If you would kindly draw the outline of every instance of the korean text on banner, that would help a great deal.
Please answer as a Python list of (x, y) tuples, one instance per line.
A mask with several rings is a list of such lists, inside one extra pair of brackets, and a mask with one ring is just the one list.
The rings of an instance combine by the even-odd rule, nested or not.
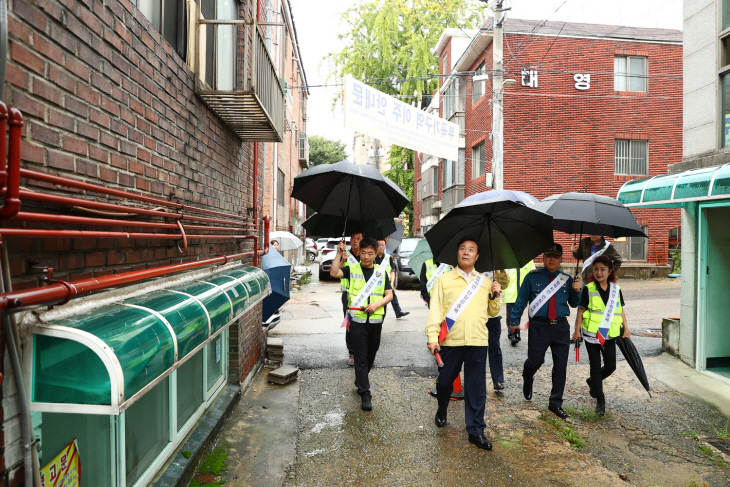
[(345, 94), (344, 98), (345, 118), (345, 127), (389, 143), (449, 160), (458, 160), (460, 130), (458, 125), (429, 114), (379, 91), (347, 75), (345, 79)]
[(41, 487), (80, 487), (80, 462), (76, 440), (74, 439), (50, 462), (40, 470), (41, 483)]

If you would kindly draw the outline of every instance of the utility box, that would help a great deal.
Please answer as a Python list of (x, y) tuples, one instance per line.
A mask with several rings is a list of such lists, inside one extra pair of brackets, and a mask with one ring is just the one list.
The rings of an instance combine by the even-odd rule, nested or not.
[(680, 318), (676, 316), (664, 318), (662, 321), (662, 348), (665, 352), (678, 357), (679, 355), (680, 327)]

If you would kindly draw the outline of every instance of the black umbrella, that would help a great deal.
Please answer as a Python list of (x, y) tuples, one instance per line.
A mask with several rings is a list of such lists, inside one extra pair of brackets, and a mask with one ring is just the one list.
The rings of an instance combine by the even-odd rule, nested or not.
[(623, 327), (621, 327), (621, 332), (617, 338), (617, 344), (629, 365), (651, 398), (651, 394), (647, 376), (640, 356), (636, 348), (630, 338), (623, 338)]
[(572, 192), (549, 196), (535, 205), (534, 209), (544, 212), (552, 216), (554, 229), (560, 231), (571, 234), (579, 234), (600, 235), (612, 237), (647, 237), (642, 228), (638, 223), (628, 208), (613, 198), (589, 193), (580, 193)]
[(350, 235), (356, 232), (361, 232), (365, 235), (378, 239), (383, 239), (392, 232), (396, 230), (396, 225), (392, 218), (388, 219), (371, 220), (363, 222), (351, 219), (346, 222), (342, 216), (330, 215), (315, 213), (301, 225), (307, 230), (308, 234), (321, 237), (339, 237), (343, 235)]
[(486, 201), (462, 202), (454, 208), (425, 235), (433, 253), (433, 260), (457, 266), (457, 246), (460, 239), (469, 236), (476, 238), (480, 248), (480, 255), (475, 265), (477, 272), (483, 272), (498, 269), (519, 268), (553, 245), (553, 220), (551, 216), (527, 207), (504, 196), (500, 196)]
[(408, 198), (393, 182), (386, 178), (373, 166), (360, 165), (347, 161), (341, 161), (334, 164), (325, 164), (316, 166), (295, 177), (291, 196), (301, 201), (319, 213), (342, 216), (345, 221), (352, 219), (360, 221), (375, 219), (397, 217), (409, 202)]

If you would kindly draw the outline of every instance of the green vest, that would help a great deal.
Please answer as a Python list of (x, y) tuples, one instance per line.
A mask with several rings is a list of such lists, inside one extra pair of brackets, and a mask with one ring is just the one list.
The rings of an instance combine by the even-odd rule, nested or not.
[[(597, 281), (593, 281), (586, 286), (589, 298), (588, 309), (584, 310), (583, 317), (582, 328), (592, 333), (596, 333), (602, 320), (603, 314), (606, 307), (597, 289)], [(619, 336), (621, 326), (623, 322), (621, 301), (620, 303), (620, 296), (615, 309), (613, 320), (612, 320), (607, 338), (613, 338)], [(620, 285), (618, 289), (620, 292)]]
[(386, 275), (390, 276), (390, 274), (393, 270), (392, 271), (391, 260), (391, 256), (387, 254), (383, 253), (383, 258), (380, 264), (375, 265), (379, 265), (385, 269), (386, 273)]
[[(426, 282), (430, 281), (432, 277), (436, 274), (439, 266), (435, 263), (432, 258), (424, 262), (424, 264), (426, 267)], [(431, 296), (433, 290), (433, 286), (429, 292), (429, 296)]]
[[(340, 288), (343, 293), (347, 292), (348, 283), (347, 279), (344, 278), (340, 280)], [(341, 269), (345, 269), (344, 268), (349, 266), (348, 260), (344, 258), (341, 262)]]
[(535, 269), (535, 265), (533, 261), (529, 261), (526, 265), (519, 269), (519, 284), (517, 281), (518, 273), (517, 269), (511, 269), (507, 270), (509, 278), (509, 285), (503, 290), (505, 303), (515, 303), (518, 295), (519, 290), (527, 274), (531, 271)]
[[(367, 282), (363, 274), (361, 265), (359, 263), (354, 266), (350, 266), (350, 275), (349, 284), (347, 289), (348, 295), (348, 306), (350, 306)], [(384, 267), (375, 265), (374, 272), (379, 270), (383, 272), (383, 277), (377, 284), (368, 299), (367, 305), (381, 300), (385, 294), (385, 284), (386, 276)], [(385, 307), (380, 307), (373, 314), (369, 315), (363, 311), (357, 311), (352, 317), (359, 322), (365, 322), (369, 318), (369, 322), (375, 324), (383, 322), (385, 311)]]

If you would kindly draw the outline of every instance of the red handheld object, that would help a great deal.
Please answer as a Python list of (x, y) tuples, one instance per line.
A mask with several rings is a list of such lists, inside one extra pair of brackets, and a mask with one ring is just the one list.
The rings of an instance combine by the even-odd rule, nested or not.
[(575, 361), (578, 362), (579, 362), (580, 358), (579, 347), (580, 349), (580, 341), (576, 341), (575, 344)]
[(365, 311), (366, 308), (364, 307), (348, 307), (348, 310), (361, 311)]
[(440, 355), (441, 354), (437, 352), (433, 355), (435, 355), (437, 362), (438, 367), (440, 368), (444, 366), (444, 363)]

